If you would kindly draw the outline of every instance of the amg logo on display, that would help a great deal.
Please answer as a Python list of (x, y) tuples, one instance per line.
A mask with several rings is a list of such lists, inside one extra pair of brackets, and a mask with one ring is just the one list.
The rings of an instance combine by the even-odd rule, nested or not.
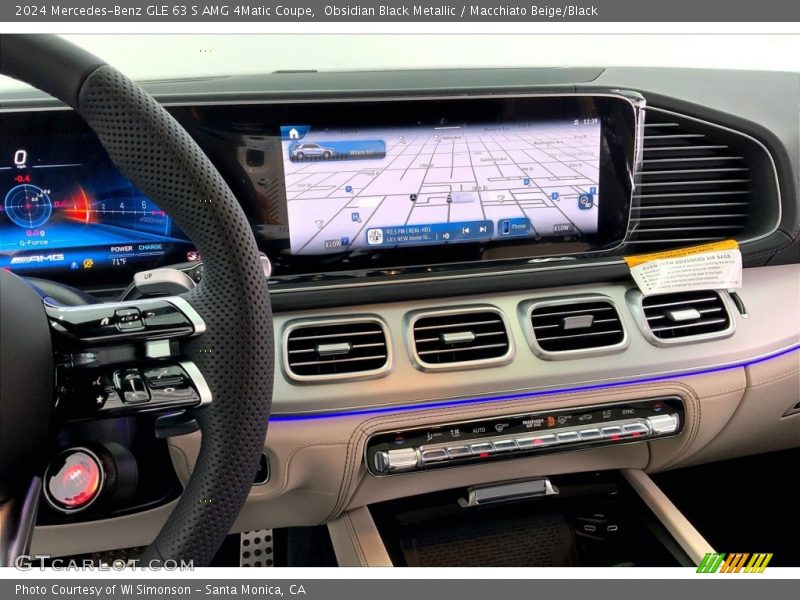
[(64, 261), (64, 253), (50, 253), (52, 254), (47, 254), (23, 256), (16, 256), (11, 258), (11, 264), (26, 264), (52, 262), (60, 262)]

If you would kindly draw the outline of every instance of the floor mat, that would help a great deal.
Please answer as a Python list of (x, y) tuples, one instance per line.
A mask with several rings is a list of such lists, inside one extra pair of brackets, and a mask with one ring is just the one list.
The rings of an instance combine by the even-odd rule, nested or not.
[(574, 542), (571, 528), (563, 514), (555, 513), (518, 518), (496, 519), (483, 523), (448, 523), (441, 526), (427, 527), (401, 539), (401, 547), (407, 566), (441, 567), (446, 566), (478, 567), (483, 566), (505, 567), (514, 566), (569, 566), (574, 564), (575, 559), (573, 554)]

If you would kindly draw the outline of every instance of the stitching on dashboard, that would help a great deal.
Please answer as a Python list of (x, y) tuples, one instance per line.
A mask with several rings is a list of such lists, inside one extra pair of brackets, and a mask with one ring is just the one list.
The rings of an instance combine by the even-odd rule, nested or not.
[[(687, 393), (691, 400), (691, 404), (693, 412), (691, 422), (691, 428), (685, 440), (680, 445), (671, 457), (666, 460), (659, 468), (663, 469), (675, 464), (687, 454), (694, 445), (699, 435), (702, 419), (703, 402), (694, 389), (690, 389)], [(648, 470), (652, 466), (652, 449), (651, 451), (650, 461), (648, 464)], [(703, 396), (706, 398), (711, 396)]]
[(192, 471), (187, 454), (181, 447), (175, 444), (168, 442), (168, 447), (176, 450), (182, 457), (185, 464), (187, 476), (190, 476)]
[(757, 382), (751, 379), (751, 385), (747, 386), (749, 390), (750, 389), (756, 388), (761, 386), (781, 379), (800, 374), (800, 369), (793, 369), (793, 370), (784, 372), (766, 379), (760, 380)]

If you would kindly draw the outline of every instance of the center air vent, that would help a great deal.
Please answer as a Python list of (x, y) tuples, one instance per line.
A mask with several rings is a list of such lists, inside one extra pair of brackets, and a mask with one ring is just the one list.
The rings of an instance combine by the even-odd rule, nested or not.
[(634, 197), (630, 231), (627, 243), (647, 250), (738, 237), (748, 222), (752, 188), (750, 167), (742, 151), (731, 147), (731, 139), (737, 139), (736, 133), (656, 109), (648, 109), (644, 131), (643, 160), (639, 187)]
[(295, 380), (324, 380), (372, 376), (386, 371), (390, 365), (390, 356), (385, 325), (377, 318), (366, 317), (360, 318), (319, 321), (308, 321), (290, 325), (285, 334), (284, 353), (284, 362), (287, 373)]
[(535, 302), (530, 305), (531, 344), (535, 352), (544, 358), (568, 358), (572, 355), (582, 355), (604, 353), (619, 350), (626, 346), (627, 338), (625, 330), (615, 306), (610, 300), (590, 296), (583, 298), (575, 298)]
[(511, 358), (513, 351), (504, 315), (499, 309), (481, 307), (471, 309), (447, 310), (418, 314), (413, 317), (410, 324), (413, 334), (413, 349), (417, 364), (424, 369), (462, 368), (484, 366), (506, 362)]
[(635, 292), (640, 303), (645, 335), (658, 345), (699, 341), (727, 336), (733, 333), (734, 325), (727, 306), (721, 294), (715, 291), (692, 291), (643, 297)]

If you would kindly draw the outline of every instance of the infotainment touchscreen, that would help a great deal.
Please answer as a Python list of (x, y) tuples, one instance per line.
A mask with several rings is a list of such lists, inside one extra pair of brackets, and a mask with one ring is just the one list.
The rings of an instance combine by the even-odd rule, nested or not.
[(603, 194), (600, 186), (601, 120), (596, 116), (578, 114), (542, 120), (472, 123), (467, 122), (409, 126), (327, 127), (289, 122), (280, 128), (291, 253), (316, 255), (358, 250), (371, 251), (406, 247), (534, 238), (559, 238), (597, 234)]

